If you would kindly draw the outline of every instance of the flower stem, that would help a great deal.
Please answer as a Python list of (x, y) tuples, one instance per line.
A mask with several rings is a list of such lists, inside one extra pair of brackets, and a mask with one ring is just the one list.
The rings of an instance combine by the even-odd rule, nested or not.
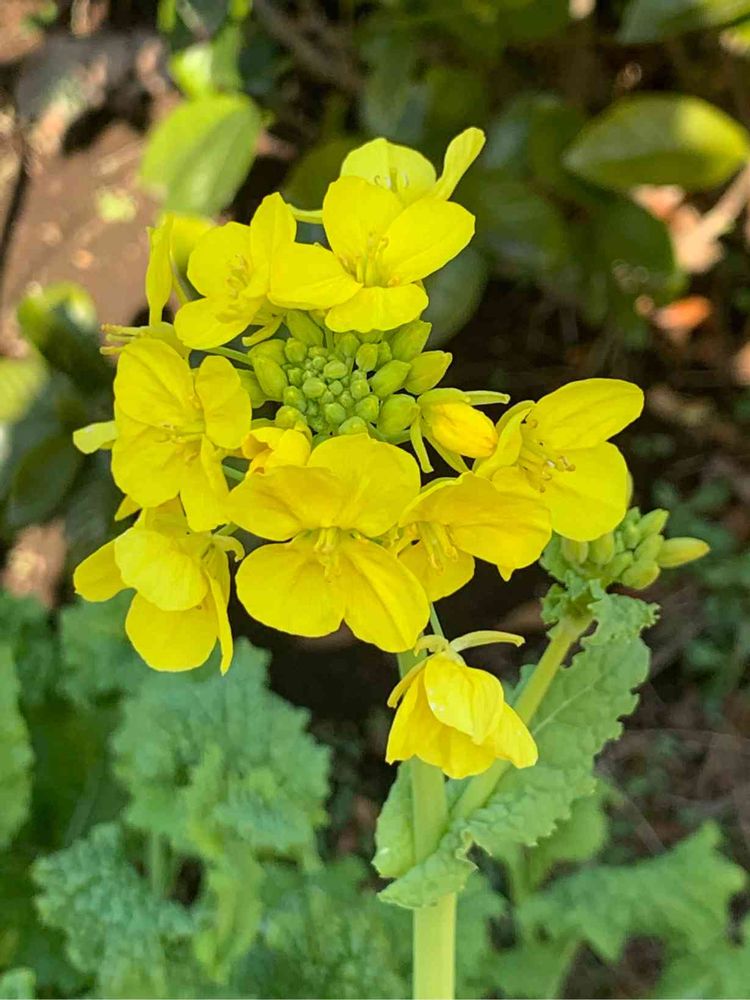
[[(417, 1000), (452, 1000), (455, 993), (455, 940), (456, 894), (447, 894), (434, 905), (413, 911), (413, 997)], [(441, 770), (414, 757), (409, 762), (412, 793), (412, 815), (415, 864), (420, 862), (435, 852), (447, 825), (448, 811), (444, 778)], [(398, 655), (400, 673), (403, 677), (414, 666), (415, 658), (410, 652)]]
[(252, 369), (253, 365), (248, 355), (234, 349), (223, 347), (214, 347), (216, 348), (207, 349), (205, 353), (222, 356), (242, 364)]

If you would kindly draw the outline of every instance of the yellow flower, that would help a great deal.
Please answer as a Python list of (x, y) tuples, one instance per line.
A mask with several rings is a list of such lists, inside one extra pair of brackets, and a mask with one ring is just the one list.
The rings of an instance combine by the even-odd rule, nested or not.
[(248, 226), (233, 222), (211, 229), (198, 242), (189, 259), (188, 278), (204, 298), (183, 305), (175, 317), (175, 326), (179, 339), (191, 348), (206, 349), (222, 345), (233, 339), (252, 324), (262, 328), (247, 339), (250, 344), (271, 336), (281, 322), (282, 314), (268, 302), (269, 283), (274, 259), (279, 250), (294, 240), (296, 224), (289, 208), (278, 193), (266, 196)]
[(548, 511), (535, 492), (515, 470), (506, 470), (506, 478), (494, 484), (471, 473), (464, 474), (456, 479), (440, 480), (426, 487), (404, 512), (399, 522), (404, 534), (400, 543), (400, 559), (421, 582), (431, 602), (455, 592), (471, 579), (474, 573), (474, 556), (497, 566), (502, 576), (507, 580), (514, 570), (530, 564), (538, 558), (549, 540), (551, 534)]
[(232, 635), (227, 616), (229, 593), (228, 551), (241, 558), (243, 549), (233, 538), (190, 532), (178, 504), (173, 503), (156, 510), (143, 512), (134, 526), (95, 552), (79, 565), (74, 574), (75, 591), (89, 601), (106, 601), (125, 588), (136, 590), (126, 620), (126, 633), (139, 654), (153, 669), (171, 671), (191, 669), (205, 663), (218, 640), (222, 650), (221, 669), (225, 673), (232, 660)]
[(263, 472), (267, 470), (286, 465), (301, 466), (307, 464), (311, 451), (310, 434), (291, 428), (286, 429), (271, 425), (254, 427), (242, 442), (242, 454), (250, 460), (249, 473)]
[(505, 701), (502, 687), (498, 679), (485, 671), (468, 667), (459, 655), (446, 650), (429, 657), (418, 664), (395, 687), (388, 701), (390, 707), (398, 706), (387, 743), (386, 760), (390, 763), (416, 756), (427, 763), (439, 767), (449, 777), (458, 779), (483, 772), (497, 759), (509, 760), (518, 768), (536, 764), (537, 750), (533, 738), (518, 715)]
[[(497, 444), (497, 432), (490, 418), (470, 404), (470, 395), (457, 389), (432, 389), (419, 397), (420, 413), (412, 428), (411, 437), (425, 472), (432, 470), (421, 440), (422, 433), (449, 465), (459, 471), (466, 468), (459, 456), (478, 458), (492, 456)], [(498, 401), (507, 400), (507, 396), (500, 394), (482, 394), (498, 396)]]
[(326, 309), (326, 324), (335, 332), (389, 330), (416, 319), (429, 303), (420, 281), (446, 264), (468, 244), (474, 232), (474, 217), (461, 206), (433, 197), (423, 198), (406, 207), (394, 193), (357, 177), (342, 177), (330, 185), (323, 204), (323, 222), (331, 251), (320, 246), (292, 244), (278, 254), (271, 279), (271, 300), (282, 307), (308, 310)]
[(615, 528), (625, 515), (629, 494), (629, 476), (623, 456), (608, 440), (640, 415), (643, 405), (643, 393), (636, 385), (616, 379), (588, 379), (567, 384), (537, 402), (522, 402), (511, 408), (497, 424), (498, 442), (494, 455), (475, 464), (476, 474), (493, 479), (511, 464), (519, 467), (549, 509), (553, 531), (579, 542), (593, 540)]
[(223, 509), (229, 493), (220, 463), (227, 451), (239, 448), (250, 427), (252, 406), (237, 373), (226, 358), (206, 357), (198, 369), (191, 369), (179, 355), (164, 343), (140, 339), (125, 349), (120, 358), (114, 385), (117, 434), (112, 451), (112, 474), (119, 488), (142, 507), (155, 507), (179, 495), (182, 500), (190, 527), (196, 531), (208, 530), (227, 520)]
[(390, 530), (419, 491), (419, 470), (413, 459), (403, 450), (361, 434), (328, 439), (314, 449), (306, 467), (280, 466), (262, 475), (251, 475), (230, 494), (229, 514), (236, 523), (263, 538), (287, 544), (269, 544), (250, 552), (237, 573), (237, 594), (250, 615), (273, 628), (304, 636), (322, 636), (338, 629), (343, 619), (357, 637), (392, 653), (412, 647), (429, 616), (428, 603), (420, 583), (396, 556), (373, 540)]

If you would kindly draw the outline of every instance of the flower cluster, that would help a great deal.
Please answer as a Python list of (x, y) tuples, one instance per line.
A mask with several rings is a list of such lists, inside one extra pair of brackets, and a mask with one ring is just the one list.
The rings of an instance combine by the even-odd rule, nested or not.
[[(239, 562), (235, 592), (250, 616), (272, 627), (303, 636), (324, 636), (346, 623), (356, 636), (392, 653), (413, 649), (428, 623), (431, 603), (455, 592), (472, 578), (477, 558), (495, 566), (503, 579), (539, 558), (553, 531), (580, 545), (614, 530), (625, 514), (629, 490), (625, 461), (609, 439), (640, 414), (643, 396), (637, 387), (619, 380), (591, 379), (564, 386), (540, 400), (517, 403), (495, 422), (480, 407), (508, 403), (503, 393), (440, 386), (452, 360), (450, 353), (428, 349), (430, 326), (420, 318), (429, 301), (423, 281), (463, 251), (474, 233), (474, 217), (452, 198), (458, 182), (483, 147), (483, 133), (469, 128), (449, 144), (441, 176), (421, 154), (378, 138), (348, 155), (317, 212), (299, 212), (276, 193), (264, 198), (249, 224), (193, 225), (186, 268), (179, 267), (187, 239), (178, 219), (169, 217), (151, 233), (151, 256), (145, 283), (150, 322), (142, 328), (109, 327), (107, 352), (117, 357), (113, 419), (77, 431), (76, 444), (85, 451), (111, 447), (113, 478), (125, 496), (118, 516), (137, 517), (132, 526), (77, 567), (74, 586), (88, 600), (105, 600), (123, 587), (135, 591), (125, 627), (137, 651), (156, 670), (185, 670), (205, 662), (218, 641), (225, 671), (231, 663), (229, 555)], [(474, 773), (501, 756), (523, 767), (534, 762), (533, 742), (491, 675), (467, 667), (455, 647), (435, 649), (393, 692), (401, 702), (389, 747), (389, 760), (417, 754), (457, 776)], [(169, 300), (178, 304), (172, 324), (163, 318)], [(448, 474), (426, 480), (439, 459)], [(241, 530), (255, 537), (244, 547), (234, 536)]]

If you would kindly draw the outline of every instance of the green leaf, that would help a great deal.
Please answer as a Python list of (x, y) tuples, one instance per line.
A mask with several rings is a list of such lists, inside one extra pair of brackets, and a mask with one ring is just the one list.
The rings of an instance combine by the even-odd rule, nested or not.
[(181, 104), (152, 131), (141, 164), (140, 174), (143, 184), (163, 202), (164, 210), (209, 215), (216, 214), (230, 203), (247, 175), (253, 161), (262, 125), (261, 113), (254, 102), (244, 94), (207, 96)]
[(19, 709), (18, 703), (20, 688), (10, 647), (6, 643), (0, 646), (0, 849), (7, 847), (28, 817), (31, 798), (31, 772), (34, 756), (31, 748), (28, 729)]
[(32, 1000), (36, 995), (36, 977), (33, 970), (24, 967), (9, 970), (0, 975), (0, 996), (7, 1000)]
[(34, 397), (42, 387), (46, 379), (46, 371), (44, 363), (38, 355), (34, 354), (26, 358), (19, 359), (9, 358), (0, 358), (0, 423), (14, 422), (23, 416)]
[(363, 48), (365, 59), (372, 66), (366, 80), (360, 104), (362, 128), (370, 135), (381, 136), (406, 145), (418, 145), (423, 135), (429, 100), (429, 88), (416, 80), (418, 54), (411, 31), (383, 31), (367, 40)]
[(94, 551), (111, 539), (117, 530), (114, 517), (122, 497), (111, 476), (111, 458), (108, 453), (98, 452), (85, 458), (85, 474), (79, 476), (67, 498), (65, 513), (65, 536), (68, 547), (66, 563), (73, 568)]
[(67, 433), (56, 433), (46, 438), (28, 450), (16, 467), (10, 487), (5, 514), (7, 525), (13, 531), (29, 524), (46, 521), (53, 515), (70, 490), (85, 458), (78, 452)]
[(538, 886), (556, 865), (563, 862), (582, 862), (591, 860), (600, 852), (608, 838), (609, 826), (605, 805), (610, 792), (604, 782), (598, 781), (592, 795), (583, 796), (573, 802), (569, 817), (558, 824), (552, 834), (539, 840), (536, 846), (529, 849), (527, 862), (529, 878), (533, 886)]
[(689, 191), (714, 187), (724, 182), (746, 161), (750, 152), (750, 138), (746, 130), (722, 111), (703, 100), (693, 96), (644, 94), (621, 99), (586, 125), (564, 156), (564, 165), (575, 173), (606, 188), (625, 191), (639, 184), (677, 184)]
[(188, 98), (195, 99), (225, 91), (242, 90), (242, 81), (239, 71), (239, 57), (243, 41), (243, 34), (239, 25), (227, 23), (214, 38), (209, 41), (198, 42), (176, 53), (171, 57), (169, 65), (170, 72), (177, 85)]
[(529, 897), (518, 909), (518, 917), (527, 934), (543, 931), (553, 939), (583, 938), (605, 961), (616, 962), (630, 934), (644, 934), (660, 937), (678, 955), (704, 948), (725, 931), (729, 901), (746, 883), (746, 873), (717, 850), (722, 835), (716, 825), (707, 822), (700, 830), (660, 856), (626, 866), (602, 866), (586, 869), (556, 881), (545, 891)]
[(475, 247), (468, 247), (453, 260), (425, 281), (425, 287), (429, 297), (429, 304), (423, 318), (432, 324), (430, 347), (437, 347), (446, 343), (467, 324), (476, 311), (488, 281), (488, 267), (482, 254)]
[(240, 639), (229, 674), (196, 681), (189, 675), (151, 675), (142, 685), (137, 695), (126, 702), (122, 727), (115, 738), (116, 770), (133, 797), (125, 817), (136, 828), (164, 835), (179, 850), (219, 860), (232, 845), (277, 857), (310, 859), (316, 856), (315, 832), (325, 819), (323, 804), (327, 794), (328, 750), (316, 744), (305, 730), (308, 714), (266, 690), (266, 654)]
[(631, 0), (625, 11), (618, 39), (624, 44), (631, 44), (660, 41), (687, 31), (706, 29), (727, 24), (750, 14), (750, 0)]
[(343, 160), (350, 151), (361, 144), (362, 140), (355, 136), (339, 136), (309, 149), (294, 165), (285, 179), (282, 191), (285, 199), (300, 208), (311, 210), (320, 209), (328, 186), (333, 181), (338, 178)]
[(152, 996), (181, 996), (181, 979), (191, 980), (188, 947), (194, 928), (194, 919), (180, 904), (156, 897), (126, 858), (120, 828), (113, 823), (94, 827), (88, 837), (78, 840), (69, 848), (38, 860), (33, 866), (33, 876), (40, 888), (37, 903), (43, 922), (64, 932), (71, 963), (95, 981), (98, 995), (115, 997)]
[(37, 705), (45, 700), (55, 681), (58, 670), (58, 650), (55, 636), (50, 626), (48, 609), (33, 597), (19, 597), (0, 589), (0, 634), (10, 647), (21, 689), (21, 700), (24, 705)]
[(576, 940), (541, 941), (530, 940), (503, 951), (497, 958), (493, 978), (507, 997), (525, 997), (538, 1000), (561, 996), (565, 978), (578, 948)]
[(697, 948), (675, 956), (672, 962), (668, 964), (653, 996), (662, 1000), (679, 997), (689, 1000), (709, 997), (721, 1000), (741, 997), (747, 990), (750, 979), (750, 922), (746, 919), (743, 926), (742, 940), (738, 945), (725, 940), (709, 940), (703, 946), (697, 942)]

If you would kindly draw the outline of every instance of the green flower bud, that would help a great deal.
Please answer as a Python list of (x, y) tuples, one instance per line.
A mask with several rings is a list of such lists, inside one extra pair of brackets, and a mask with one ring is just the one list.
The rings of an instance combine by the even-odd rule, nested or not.
[(353, 399), (357, 400), (366, 398), (370, 393), (370, 385), (365, 377), (355, 379), (353, 375), (349, 383), (349, 390)]
[(245, 370), (238, 370), (237, 373), (240, 379), (242, 385), (250, 398), (253, 409), (257, 409), (265, 403), (267, 398), (261, 388), (257, 378), (252, 372)]
[(377, 367), (380, 368), (392, 360), (392, 352), (389, 344), (385, 342), (382, 342), (377, 345)]
[(297, 366), (286, 368), (287, 379), (290, 384), (300, 388), (304, 380), (304, 374), (303, 369)]
[(574, 540), (563, 537), (561, 540), (561, 546), (562, 554), (569, 563), (580, 565), (586, 561), (588, 554), (588, 543)]
[(402, 388), (409, 374), (411, 367), (409, 363), (396, 360), (391, 360), (373, 374), (369, 381), (372, 392), (381, 397), (386, 397)]
[(404, 361), (412, 361), (422, 352), (428, 340), (431, 329), (431, 324), (420, 320), (415, 320), (410, 323), (406, 324), (399, 329), (390, 337), (389, 342), (393, 358)]
[(347, 418), (346, 410), (337, 402), (332, 402), (325, 405), (323, 409), (324, 416), (330, 425), (337, 426), (341, 425)]
[(286, 362), (285, 347), (285, 342), (279, 339), (269, 339), (258, 344), (248, 352), (249, 357), (255, 366), (256, 358), (261, 357), (270, 359), (281, 365)]
[(613, 533), (610, 532), (590, 542), (588, 557), (591, 562), (600, 567), (607, 566), (615, 556), (615, 538)]
[(690, 537), (676, 537), (665, 540), (658, 555), (658, 563), (661, 568), (674, 568), (701, 558), (710, 552), (710, 546), (703, 540)]
[(637, 562), (644, 560), (652, 561), (656, 560), (664, 542), (663, 537), (659, 534), (652, 534), (645, 538), (637, 547), (635, 551), (635, 557)]
[(288, 386), (283, 393), (283, 403), (287, 406), (291, 406), (304, 413), (307, 406), (307, 399), (299, 388), (292, 386)]
[(327, 360), (329, 352), (326, 347), (321, 345), (314, 345), (309, 350), (309, 355), (312, 357), (321, 357)]
[(653, 583), (661, 573), (659, 567), (655, 562), (646, 560), (641, 561), (639, 560), (631, 566), (624, 570), (620, 578), (624, 585), (633, 589), (640, 590), (645, 589)]
[(657, 508), (644, 515), (641, 519), (639, 525), (641, 536), (644, 539), (651, 535), (660, 535), (665, 527), (669, 517), (669, 511)]
[(362, 344), (356, 352), (356, 364), (358, 368), (365, 372), (374, 371), (377, 366), (378, 360), (378, 346), (374, 344)]
[(265, 395), (271, 400), (280, 401), (288, 384), (287, 378), (281, 365), (270, 357), (261, 355), (253, 356), (253, 364), (255, 373), (261, 388)]
[(356, 403), (355, 408), (355, 413), (367, 422), (373, 422), (377, 420), (380, 407), (380, 402), (376, 395), (370, 395)]
[(347, 409), (349, 409), (353, 406), (354, 402), (351, 394), (348, 390), (344, 389), (338, 398), (338, 402)]
[(298, 340), (294, 339), (289, 339), (284, 346), (284, 351), (286, 360), (292, 363), (298, 364), (304, 361), (307, 356), (307, 348), (305, 344)]
[(309, 417), (318, 416), (320, 413), (320, 405), (315, 401), (309, 401), (307, 404), (307, 408), (306, 415), (309, 421)]
[(360, 341), (354, 333), (349, 332), (337, 336), (335, 343), (336, 353), (349, 360), (354, 359), (360, 346)]
[(299, 425), (301, 417), (300, 411), (294, 407), (283, 405), (277, 411), (274, 418), (274, 422), (278, 426), (286, 429), (293, 428)]
[(377, 425), (379, 431), (387, 437), (395, 437), (403, 433), (413, 422), (419, 411), (419, 406), (413, 398), (404, 394), (395, 394), (385, 399), (381, 407)]
[(634, 559), (632, 551), (625, 551), (615, 556), (608, 566), (609, 574), (612, 580), (619, 579), (624, 571), (633, 564)]
[(367, 431), (367, 426), (363, 419), (357, 416), (352, 416), (346, 420), (339, 426), (338, 431), (341, 434), (353, 434), (365, 432)]
[(343, 391), (343, 385), (340, 381), (336, 380), (329, 384), (329, 390), (334, 397), (340, 396)]
[(322, 373), (327, 362), (325, 356), (315, 356), (310, 361), (309, 366), (309, 370), (319, 374)]
[(313, 431), (317, 433), (321, 433), (328, 430), (328, 427), (323, 417), (319, 415), (316, 415), (312, 417), (308, 417), (308, 424)]
[(347, 365), (344, 362), (334, 359), (327, 362), (323, 370), (323, 375), (328, 379), (341, 379), (347, 376), (349, 370)]
[(320, 404), (322, 405), (334, 402), (334, 395), (329, 386), (320, 398)]
[(312, 377), (308, 377), (304, 382), (302, 386), (302, 390), (304, 394), (308, 399), (315, 400), (322, 397), (327, 388), (325, 382), (318, 378)]
[(623, 522), (621, 529), (623, 540), (627, 548), (633, 549), (639, 544), (641, 537), (639, 527), (631, 522)]
[(421, 354), (412, 361), (410, 373), (405, 385), (407, 391), (414, 394), (419, 395), (433, 388), (444, 376), (452, 360), (452, 353), (440, 351), (430, 351)]
[(307, 346), (321, 346), (324, 342), (324, 335), (322, 330), (311, 318), (308, 314), (298, 310), (290, 310), (286, 315), (285, 320), (286, 326), (293, 337)]

